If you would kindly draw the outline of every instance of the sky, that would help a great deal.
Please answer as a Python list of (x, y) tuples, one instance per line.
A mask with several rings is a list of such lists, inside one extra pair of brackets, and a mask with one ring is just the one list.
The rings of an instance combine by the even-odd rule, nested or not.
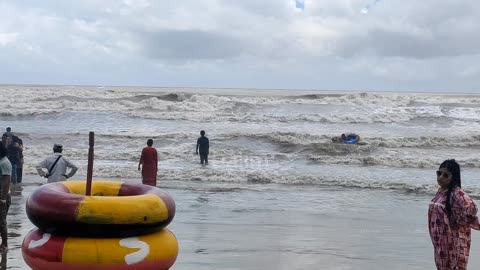
[(77, 85), (234, 88), (377, 91), (480, 92), (480, 2), (476, 0), (370, 0), (299, 0), (301, 5), (294, 0), (179, 0), (174, 1), (152, 0), (84, 0), (80, 1), (46, 0), (0, 0), (0, 84), (48, 84)]

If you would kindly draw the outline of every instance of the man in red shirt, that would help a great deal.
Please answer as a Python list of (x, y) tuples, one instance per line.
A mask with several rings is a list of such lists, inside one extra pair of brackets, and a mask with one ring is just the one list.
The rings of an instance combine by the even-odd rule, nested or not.
[(156, 180), (158, 168), (158, 158), (156, 149), (153, 147), (153, 140), (148, 138), (147, 143), (147, 147), (143, 148), (139, 162), (138, 166), (138, 170), (142, 172), (142, 183), (147, 185), (156, 186)]

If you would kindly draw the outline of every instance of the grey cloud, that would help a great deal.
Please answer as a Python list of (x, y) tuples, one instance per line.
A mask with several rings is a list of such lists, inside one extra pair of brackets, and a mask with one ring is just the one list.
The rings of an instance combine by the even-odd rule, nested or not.
[[(455, 57), (463, 55), (474, 55), (480, 53), (480, 38), (476, 38), (480, 30), (480, 24), (477, 23), (480, 12), (480, 6), (477, 1), (467, 0), (463, 1), (445, 0), (441, 1), (431, 0), (425, 0), (420, 2), (381, 1), (367, 14), (360, 14), (361, 5), (353, 1), (339, 1), (322, 4), (322, 9), (328, 10), (328, 17), (323, 17), (320, 12), (315, 14), (317, 24), (332, 30), (338, 35), (328, 40), (322, 40), (319, 49), (329, 47), (331, 55), (348, 58), (357, 57), (403, 57), (407, 59), (428, 59), (440, 57)], [(341, 9), (344, 13), (335, 11)], [(335, 23), (325, 23), (330, 20)]]
[[(367, 15), (364, 22), (354, 26), (349, 33), (345, 33), (342, 39), (336, 41), (337, 51), (342, 57), (365, 56), (374, 55), (380, 57), (399, 57), (409, 59), (428, 59), (480, 54), (480, 38), (478, 34), (480, 30), (480, 24), (478, 24), (479, 5), (474, 1), (455, 1), (451, 0), (439, 1), (426, 0), (421, 4), (407, 5), (403, 2), (396, 7), (393, 2), (391, 6), (387, 1), (382, 1), (377, 7), (375, 15), (371, 14)], [(391, 8), (383, 14), (381, 8)]]
[(225, 34), (198, 30), (166, 30), (153, 33), (146, 33), (140, 38), (143, 42), (145, 53), (148, 57), (159, 59), (183, 59), (187, 60), (206, 59), (225, 59), (239, 57), (246, 51), (245, 44), (242, 40), (233, 36)]
[(345, 57), (349, 57), (368, 54), (372, 54), (383, 57), (399, 57), (423, 59), (441, 57), (455, 57), (465, 55), (471, 55), (480, 54), (480, 38), (475, 33), (479, 32), (480, 28), (467, 31), (452, 26), (444, 25), (438, 29), (422, 29), (420, 32), (416, 31), (406, 31), (390, 30), (381, 28), (373, 29), (363, 35), (357, 35), (347, 36), (340, 40), (337, 45), (338, 52)]

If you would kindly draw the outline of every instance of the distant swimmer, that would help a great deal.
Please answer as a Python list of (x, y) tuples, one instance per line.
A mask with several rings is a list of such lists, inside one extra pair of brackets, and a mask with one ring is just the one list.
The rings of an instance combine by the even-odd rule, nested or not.
[[(39, 175), (43, 177), (48, 178), (48, 183), (63, 181), (73, 176), (77, 171), (78, 167), (71, 162), (69, 160), (62, 156), (63, 146), (60, 144), (54, 144), (53, 149), (53, 154), (45, 159), (36, 166), (36, 169)], [(67, 175), (67, 168), (71, 169)]]
[(340, 135), (342, 136), (336, 136), (332, 138), (332, 142), (342, 143), (347, 144), (355, 144), (359, 143), (360, 139), (360, 136), (354, 133), (344, 133)]
[(148, 138), (147, 143), (147, 147), (142, 148), (142, 151), (138, 166), (138, 170), (142, 172), (142, 183), (146, 185), (156, 186), (158, 167), (158, 157), (156, 149), (153, 146), (153, 140)]
[(203, 164), (208, 164), (209, 144), (209, 140), (205, 135), (205, 131), (203, 130), (202, 129), (200, 133), (201, 137), (198, 138), (196, 148), (196, 154), (198, 155), (200, 152), (200, 163)]

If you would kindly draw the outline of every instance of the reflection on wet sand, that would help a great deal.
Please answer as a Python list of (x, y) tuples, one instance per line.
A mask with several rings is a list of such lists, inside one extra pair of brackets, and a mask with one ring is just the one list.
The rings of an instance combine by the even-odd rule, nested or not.
[(1, 257), (0, 266), (0, 270), (1, 270), (7, 269), (7, 252), (2, 252)]
[(12, 203), (7, 216), (8, 239), (9, 249), (5, 252), (2, 255), (0, 266), (0, 270), (7, 269), (29, 269), (29, 268), (22, 259), (21, 248), (24, 236), (34, 227), (26, 216), (25, 209), (25, 203), (28, 196), (33, 190), (39, 186), (39, 184), (27, 184), (22, 187), (18, 187), (11, 190)]

